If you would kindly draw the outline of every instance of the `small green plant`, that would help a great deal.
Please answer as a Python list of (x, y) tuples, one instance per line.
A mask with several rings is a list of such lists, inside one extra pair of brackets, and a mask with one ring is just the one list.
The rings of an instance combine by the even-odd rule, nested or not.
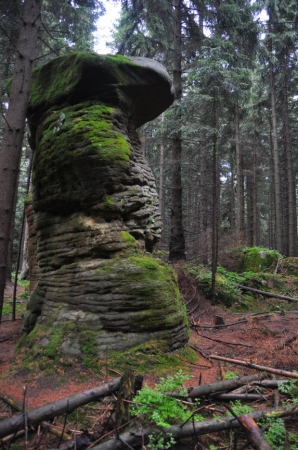
[(164, 436), (163, 434), (155, 433), (156, 434), (149, 435), (149, 446), (150, 450), (166, 450), (172, 447), (176, 442), (172, 435)]
[(228, 380), (238, 378), (238, 375), (234, 372), (228, 370), (226, 373), (226, 379)]
[(285, 450), (286, 432), (285, 427), (283, 419), (279, 418), (275, 418), (277, 419), (272, 419), (270, 426), (268, 430), (264, 432), (264, 435), (266, 439), (271, 445), (274, 450)]
[[(151, 388), (147, 385), (143, 388), (135, 398), (135, 402), (132, 406), (132, 415), (141, 417), (147, 421), (168, 429), (172, 424), (177, 423), (181, 424), (187, 421), (192, 417), (192, 413), (188, 410), (187, 406), (177, 399), (168, 395), (174, 392), (179, 397), (187, 397), (187, 391), (183, 384), (183, 382), (190, 378), (190, 375), (184, 375), (180, 369), (176, 375), (165, 378), (160, 378), (160, 382), (156, 384), (155, 388)], [(155, 433), (149, 436), (150, 441), (149, 446), (150, 450), (165, 450), (170, 448), (175, 443), (174, 436)], [(202, 416), (198, 415), (194, 415), (195, 420), (204, 420)]]
[[(242, 404), (240, 400), (236, 400), (235, 402), (231, 402), (231, 406), (232, 406), (234, 412), (237, 416), (250, 413), (254, 411), (255, 410), (247, 405), (243, 404)], [(227, 415), (231, 415), (231, 413), (227, 411)]]
[(286, 381), (278, 384), (278, 390), (282, 393), (287, 395), (292, 398), (294, 403), (298, 403), (298, 380), (296, 379), (290, 379)]
[(136, 416), (143, 416), (145, 420), (152, 422), (159, 426), (169, 428), (173, 423), (178, 422), (182, 423), (186, 421), (190, 418), (191, 414), (183, 403), (175, 398), (167, 395), (167, 393), (175, 392), (179, 394), (180, 397), (187, 397), (187, 389), (181, 384), (191, 377), (188, 375), (183, 375), (181, 370), (174, 376), (169, 376), (166, 378), (161, 378), (160, 383), (156, 384), (155, 389), (151, 388), (147, 385), (143, 388), (135, 398), (135, 403), (132, 407), (132, 414)]

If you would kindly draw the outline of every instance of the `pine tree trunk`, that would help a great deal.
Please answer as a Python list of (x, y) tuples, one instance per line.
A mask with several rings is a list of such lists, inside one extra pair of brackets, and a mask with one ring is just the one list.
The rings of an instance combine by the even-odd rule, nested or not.
[(253, 176), (251, 172), (251, 171), (248, 172), (246, 176), (246, 199), (247, 221), (247, 228), (246, 232), (249, 246), (253, 246)]
[[(160, 156), (159, 177), (159, 202), (160, 206), (161, 220), (163, 224), (164, 216), (164, 144), (162, 141), (160, 148)], [(162, 113), (161, 118), (162, 124), (163, 126), (164, 120), (164, 113)]]
[(0, 199), (0, 319), (1, 319), (5, 285), (7, 264), (8, 250), (10, 239), (10, 230), (13, 214), (15, 193), (17, 185), (25, 123), (26, 112), (28, 103), (30, 86), (37, 41), (38, 32), (40, 21), (40, 15), (42, 0), (25, 0), (21, 20), (19, 40), (18, 40), (14, 74), (12, 80), (9, 106), (5, 118), (6, 122), (3, 135), (3, 142), (0, 154), (0, 190), (1, 194)]
[(253, 151), (253, 178), (252, 195), (253, 207), (252, 205), (253, 213), (253, 222), (252, 245), (253, 247), (258, 245), (258, 210), (257, 203), (258, 199), (257, 192), (257, 147), (256, 149), (257, 143), (256, 135), (254, 132)]
[(291, 140), (290, 130), (289, 109), (288, 103), (287, 80), (286, 72), (287, 68), (287, 60), (286, 55), (284, 55), (283, 62), (283, 102), (284, 130), (285, 153), (286, 161), (286, 168), (287, 194), (288, 225), (287, 242), (287, 256), (297, 256), (297, 227), (296, 204), (296, 200), (295, 183), (293, 171), (293, 164)]
[[(171, 195), (171, 224), (170, 247), (170, 252), (169, 257), (170, 261), (174, 263), (180, 260), (186, 260), (185, 249), (185, 240), (183, 228), (182, 199), (181, 165), (182, 145), (181, 130), (176, 130), (172, 139)], [(181, 60), (182, 56), (181, 51), (181, 0), (175, 0), (174, 5), (174, 16), (175, 20), (174, 33), (173, 75), (175, 94), (175, 100), (180, 103), (182, 96), (182, 71)], [(177, 115), (177, 127), (180, 127), (181, 115), (180, 110)]]
[(217, 144), (217, 108), (216, 97), (214, 94), (213, 107), (213, 125), (214, 129), (213, 136), (213, 172), (212, 181), (213, 179), (212, 188), (212, 278), (211, 293), (212, 303), (215, 304), (216, 302), (215, 293), (216, 295), (216, 277), (218, 258), (218, 197), (218, 167)]
[[(201, 198), (200, 207), (200, 240), (200, 255), (199, 262), (206, 265), (208, 264), (208, 255), (209, 253), (208, 248), (207, 229), (208, 225), (207, 214), (207, 207), (208, 203), (207, 194), (207, 145), (204, 132), (204, 139), (202, 139), (202, 142), (200, 158), (200, 169), (201, 173), (200, 180), (200, 200)], [(203, 132), (200, 134), (203, 135)]]
[[(282, 234), (282, 220), (281, 197), (280, 170), (280, 166), (278, 148), (277, 122), (276, 111), (276, 96), (274, 78), (273, 65), (271, 60), (269, 65), (270, 79), (270, 87), (271, 109), (272, 133), (273, 155), (275, 186), (275, 225), (276, 247), (277, 250), (282, 253), (283, 249)], [(270, 45), (270, 52), (272, 55), (272, 42)], [(270, 30), (270, 22), (269, 24), (269, 32)]]
[(235, 133), (236, 155), (236, 160), (237, 182), (237, 215), (236, 213), (237, 221), (237, 231), (241, 234), (244, 230), (244, 203), (243, 180), (243, 163), (242, 150), (240, 140), (240, 126), (239, 109), (238, 105), (235, 105)]

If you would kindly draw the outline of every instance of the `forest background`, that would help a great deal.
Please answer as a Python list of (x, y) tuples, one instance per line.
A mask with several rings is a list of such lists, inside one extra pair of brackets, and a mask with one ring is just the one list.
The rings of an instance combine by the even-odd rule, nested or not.
[[(298, 170), (297, 146), (298, 130), (297, 124), (298, 76), (297, 58), (298, 16), (295, 0), (213, 0), (209, 1), (173, 0), (123, 0), (120, 17), (110, 43), (111, 51), (125, 55), (150, 57), (161, 62), (172, 76), (175, 89), (175, 102), (165, 113), (139, 130), (144, 152), (155, 175), (159, 191), (163, 230), (159, 250), (167, 252), (170, 262), (188, 259), (204, 264), (211, 264), (214, 274), (225, 249), (239, 245), (260, 246), (276, 249), (285, 256), (298, 256), (296, 199), (297, 195), (296, 175)], [(55, 57), (74, 51), (90, 51), (94, 50), (96, 25), (99, 16), (104, 14), (104, 5), (99, 0), (38, 0), (41, 9), (33, 65), (37, 67)], [(20, 31), (24, 22), (22, 15), (23, 7), (31, 0), (2, 0), (0, 7), (0, 46), (1, 52), (0, 75), (0, 89), (2, 113), (0, 120), (0, 162), (5, 150), (5, 132), (10, 102), (6, 83), (13, 76), (20, 54), (18, 47)], [(8, 282), (19, 258), (24, 273), (28, 264), (26, 257), (27, 232), (22, 232), (24, 195), (30, 190), (31, 153), (28, 132), (25, 127), (20, 169), (17, 173), (17, 190), (13, 192), (14, 204), (10, 222), (10, 240), (7, 258), (1, 254), (0, 267), (5, 269)], [(5, 209), (0, 208), (1, 228)], [(5, 167), (0, 165), (0, 182)], [(8, 196), (7, 192), (1, 191), (1, 198)]]

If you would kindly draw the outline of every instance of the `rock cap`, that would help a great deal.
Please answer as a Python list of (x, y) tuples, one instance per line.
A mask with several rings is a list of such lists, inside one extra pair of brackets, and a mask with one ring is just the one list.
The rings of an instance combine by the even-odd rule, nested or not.
[(146, 122), (155, 118), (171, 105), (174, 99), (173, 89), (171, 80), (164, 66), (152, 59), (139, 57), (125, 57), (121, 55), (100, 55), (96, 53), (75, 52), (54, 59), (34, 71), (30, 93), (28, 116), (37, 118), (45, 111), (54, 106), (79, 103), (88, 99), (97, 100), (115, 106), (119, 106), (124, 110), (132, 111), (132, 118), (137, 128)]

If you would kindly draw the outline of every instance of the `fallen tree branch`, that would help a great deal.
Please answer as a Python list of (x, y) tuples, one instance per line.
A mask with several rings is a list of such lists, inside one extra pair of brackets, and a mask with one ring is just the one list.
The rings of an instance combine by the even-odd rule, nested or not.
[(188, 389), (188, 397), (193, 398), (203, 397), (208, 396), (217, 392), (217, 393), (225, 391), (233, 390), (245, 384), (255, 381), (260, 381), (266, 377), (266, 374), (254, 374), (252, 375), (246, 376), (229, 380), (224, 380), (217, 382), (202, 385), (194, 387)]
[(238, 416), (233, 410), (233, 408), (229, 405), (224, 405), (230, 412), (238, 421), (245, 431), (247, 435), (249, 441), (252, 445), (255, 450), (273, 450), (265, 438), (263, 434), (262, 430), (260, 430), (254, 419), (246, 415), (246, 414)]
[(230, 326), (234, 325), (238, 325), (238, 324), (247, 322), (247, 319), (243, 319), (241, 320), (227, 324), (217, 325), (200, 324), (199, 325), (195, 324), (190, 324), (191, 328), (213, 328), (214, 330), (215, 326), (217, 328), (221, 328)]
[(273, 450), (272, 447), (265, 438), (262, 432), (256, 423), (254, 419), (246, 414), (246, 415), (237, 416), (240, 423), (243, 427), (246, 432), (248, 439), (255, 449), (260, 450)]
[(229, 345), (233, 345), (240, 346), (248, 347), (252, 348), (253, 347), (252, 345), (240, 343), (230, 342), (218, 339), (212, 338), (202, 334), (198, 334), (202, 337), (216, 342), (217, 342)]
[(1, 392), (0, 393), (0, 399), (16, 411), (18, 412), (22, 411), (22, 405), (15, 399), (11, 396), (5, 394)]
[(236, 400), (245, 401), (249, 401), (264, 400), (264, 396), (263, 395), (247, 393), (245, 394), (223, 393), (219, 393), (221, 394), (215, 394), (211, 395), (212, 401), (217, 400), (221, 400), (232, 401)]
[[(60, 428), (55, 426), (48, 422), (43, 421), (39, 424), (45, 429), (56, 436), (59, 437), (64, 440), (71, 440), (73, 436), (66, 433), (65, 430), (61, 430)], [(10, 396), (8, 396), (2, 393), (0, 393), (0, 399), (12, 408), (16, 410), (17, 412), (21, 412), (23, 407), (22, 406), (17, 400)], [(24, 433), (26, 431), (21, 429), (20, 433)], [(12, 437), (13, 436), (9, 436), (5, 438), (8, 439)]]
[[(149, 442), (149, 435), (156, 433), (161, 433), (163, 437), (171, 439), (171, 437), (177, 440), (194, 435), (195, 434), (197, 436), (215, 432), (232, 429), (239, 428), (240, 426), (239, 422), (234, 417), (224, 416), (217, 419), (207, 421), (188, 423), (182, 426), (176, 425), (172, 426), (169, 428), (155, 428), (151, 427), (132, 430), (123, 433), (119, 435), (119, 439), (113, 438), (107, 441), (93, 447), (93, 450), (118, 450), (127, 449), (129, 446), (133, 448), (141, 446), (144, 441), (145, 445)], [(258, 421), (263, 418), (271, 419), (296, 414), (298, 413), (298, 404), (292, 404), (294, 405), (284, 407), (260, 410), (247, 414), (247, 416), (252, 418), (253, 420)]]
[(267, 371), (265, 372), (276, 374), (290, 378), (294, 378), (298, 379), (298, 373), (291, 372), (278, 369), (270, 368), (272, 367), (263, 366), (240, 360), (236, 360), (231, 358), (222, 357), (217, 355), (210, 355), (210, 359), (220, 360), (221, 361), (225, 361), (236, 365), (240, 365), (258, 370), (263, 371)]
[(276, 345), (275, 348), (276, 349), (278, 350), (283, 348), (287, 345), (294, 341), (298, 337), (298, 333), (297, 332), (295, 333), (286, 339), (285, 340), (285, 341), (281, 343)]
[[(27, 412), (27, 422), (28, 426), (34, 426), (46, 420), (49, 420), (55, 417), (66, 413), (70, 413), (77, 408), (109, 395), (118, 390), (120, 383), (120, 378), (116, 378), (107, 383), (105, 383), (100, 386), (62, 399), (45, 405)], [(7, 436), (20, 430), (24, 429), (24, 417), (21, 413), (17, 415), (0, 421), (0, 438)]]
[(258, 386), (266, 388), (270, 388), (274, 389), (278, 388), (279, 384), (286, 383), (290, 381), (287, 379), (282, 379), (276, 380), (278, 379), (273, 379), (271, 380), (267, 380), (255, 381), (251, 383), (253, 387), (254, 386)]
[(264, 295), (269, 297), (276, 298), (284, 300), (291, 302), (298, 302), (298, 299), (292, 298), (293, 297), (284, 296), (276, 294), (270, 292), (264, 291), (238, 284), (234, 283), (233, 284), (241, 289)]

